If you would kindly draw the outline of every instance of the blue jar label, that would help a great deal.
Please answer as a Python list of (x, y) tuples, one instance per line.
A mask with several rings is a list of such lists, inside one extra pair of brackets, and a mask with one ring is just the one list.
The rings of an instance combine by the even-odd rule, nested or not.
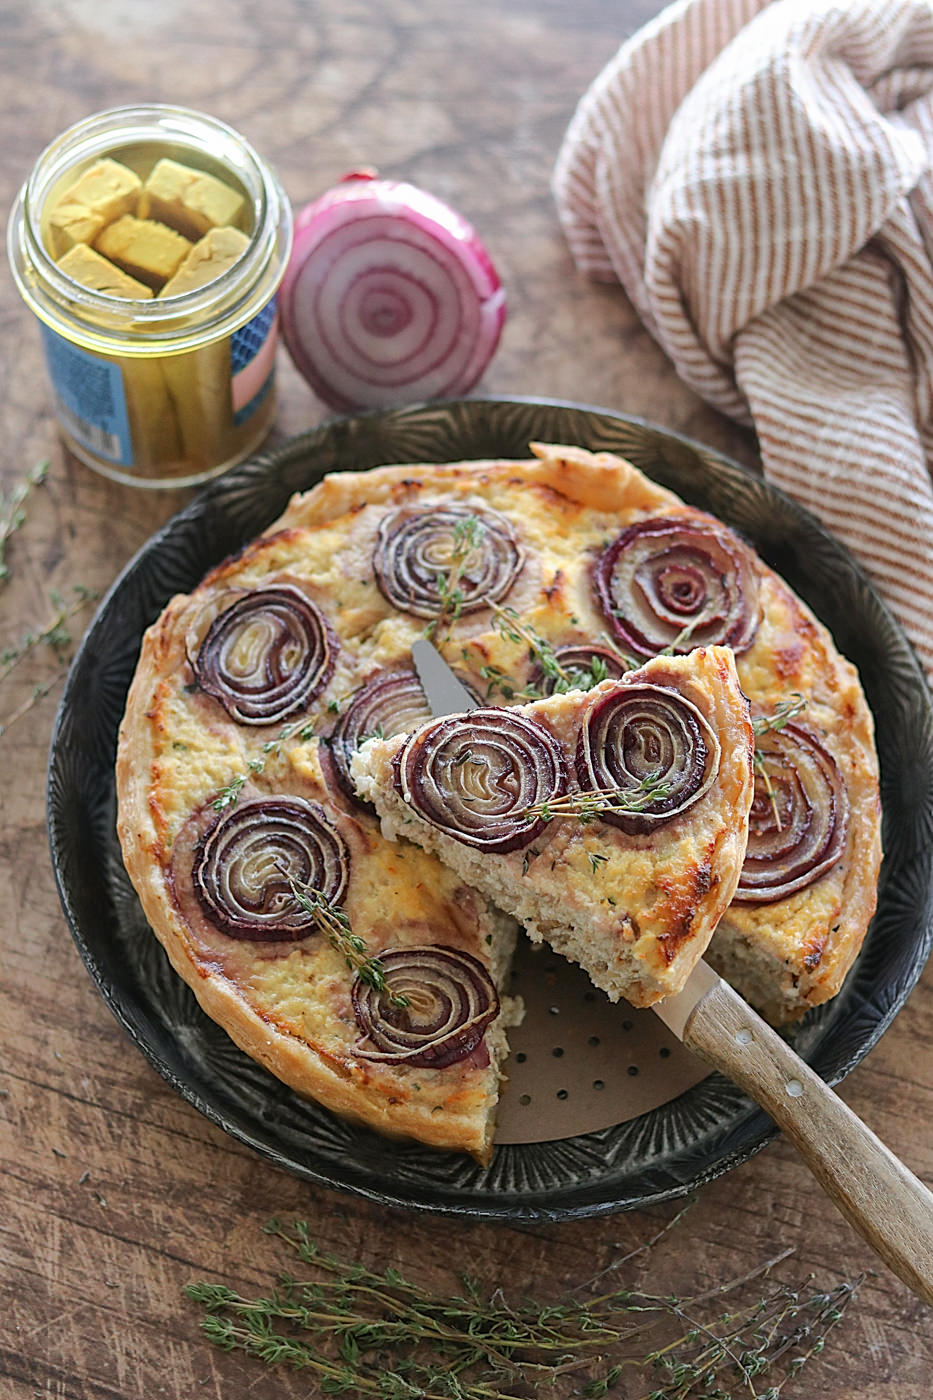
[(42, 331), (46, 361), (54, 399), (55, 412), (65, 431), (79, 444), (102, 459), (124, 466), (132, 466), (134, 462), (129, 422), (122, 373), (119, 366), (79, 348), (42, 323)]
[(254, 414), (273, 388), (277, 337), (277, 300), (274, 296), (267, 305), (245, 325), (234, 332), (231, 338), (231, 389), (233, 418), (236, 426), (240, 426)]

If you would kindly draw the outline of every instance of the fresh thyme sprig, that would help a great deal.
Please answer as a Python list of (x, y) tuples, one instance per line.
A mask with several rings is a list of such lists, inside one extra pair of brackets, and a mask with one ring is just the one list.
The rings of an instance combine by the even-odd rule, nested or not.
[(67, 623), (98, 598), (97, 592), (81, 585), (72, 587), (73, 599), (68, 603), (58, 591), (52, 590), (49, 595), (55, 613), (43, 627), (27, 631), (16, 644), (6, 647), (0, 654), (0, 685), (4, 682), (24, 660), (40, 648), (47, 647), (54, 655), (58, 668), (51, 678), (35, 684), (27, 697), (0, 724), (0, 737), (63, 679), (70, 661), (68, 651), (74, 640)]
[[(807, 706), (806, 698), (795, 691), (788, 699), (779, 702), (772, 713), (768, 715), (755, 717), (752, 721), (752, 728), (756, 738), (768, 732), (778, 732)], [(760, 749), (756, 746), (753, 758), (754, 769), (763, 782), (772, 810), (776, 827), (779, 832), (783, 830), (777, 798)]]
[(72, 587), (73, 599), (68, 603), (57, 590), (50, 591), (49, 597), (55, 611), (52, 617), (42, 628), (30, 630), (23, 634), (18, 643), (5, 648), (0, 654), (0, 684), (33, 651), (42, 646), (48, 646), (59, 660), (73, 640), (67, 622), (98, 598), (98, 593), (79, 584)]
[(424, 630), (424, 636), (440, 647), (449, 639), (453, 624), (459, 619), (465, 599), (461, 585), (470, 557), (479, 544), (485, 531), (483, 523), (476, 517), (471, 515), (458, 520), (452, 531), (452, 547), (449, 564), (445, 573), (438, 573), (436, 580), (440, 604), (440, 610), (437, 616), (429, 621)]
[[(185, 1294), (205, 1310), (200, 1326), (210, 1340), (227, 1351), (239, 1350), (269, 1363), (308, 1369), (320, 1379), (324, 1393), (372, 1396), (380, 1400), (518, 1400), (572, 1372), (583, 1384), (575, 1393), (596, 1400), (608, 1394), (625, 1374), (644, 1378), (635, 1393), (639, 1400), (727, 1400), (737, 1381), (746, 1397), (777, 1400), (786, 1386), (821, 1349), (857, 1293), (861, 1277), (828, 1290), (814, 1288), (811, 1276), (799, 1287), (770, 1282), (771, 1271), (790, 1256), (789, 1250), (742, 1277), (688, 1299), (625, 1288), (575, 1290), (561, 1303), (505, 1299), (500, 1288), (488, 1297), (474, 1279), (463, 1276), (460, 1293), (445, 1298), (413, 1282), (393, 1267), (381, 1273), (318, 1248), (303, 1221), (288, 1229), (275, 1219), (266, 1227), (309, 1271), (301, 1280), (285, 1272), (272, 1294), (248, 1299), (225, 1285), (203, 1282), (188, 1284)], [(723, 1312), (722, 1300), (732, 1294), (737, 1301)], [(770, 1383), (759, 1391), (761, 1377)]]
[(12, 536), (22, 525), (25, 519), (25, 503), (33, 488), (45, 482), (49, 466), (48, 460), (39, 463), (28, 472), (25, 478), (14, 484), (8, 494), (0, 490), (0, 583), (6, 582), (10, 575), (10, 570), (6, 560), (6, 548)]
[[(480, 675), (487, 683), (487, 699), (498, 690), (506, 700), (528, 701), (541, 698), (546, 694), (564, 693), (574, 689), (589, 691), (608, 677), (608, 669), (605, 659), (594, 652), (588, 667), (567, 666), (560, 660), (552, 644), (519, 616), (514, 608), (493, 603), (489, 607), (494, 614), (497, 631), (502, 639), (524, 647), (531, 658), (537, 662), (543, 678), (551, 682), (547, 689), (529, 683), (520, 688), (515, 679), (495, 665), (487, 664), (480, 667)], [(634, 669), (638, 663), (617, 648), (604, 633), (600, 633), (598, 644), (610, 646), (627, 669)], [(464, 660), (471, 660), (465, 648), (462, 653)]]
[(392, 992), (379, 959), (370, 955), (366, 942), (362, 937), (353, 931), (349, 917), (342, 907), (329, 901), (320, 890), (305, 882), (299, 882), (287, 870), (284, 865), (278, 864), (278, 868), (286, 880), (298, 905), (311, 916), (334, 948), (345, 960), (348, 968), (356, 973), (361, 980), (379, 993), (393, 1006), (404, 1007), (409, 1005), (408, 998)]
[(565, 690), (574, 688), (572, 674), (558, 659), (551, 643), (520, 618), (515, 608), (495, 603), (490, 604), (498, 632), (503, 639), (526, 647), (541, 669), (543, 676), (553, 681), (555, 691), (559, 685)]
[(807, 702), (806, 698), (795, 691), (790, 697), (779, 702), (771, 714), (755, 717), (752, 721), (753, 731), (756, 737), (768, 732), (782, 730), (786, 724), (798, 715), (806, 708)]
[(589, 824), (607, 813), (634, 815), (643, 812), (655, 802), (667, 798), (671, 787), (656, 773), (647, 775), (634, 787), (628, 790), (594, 790), (569, 792), (549, 800), (529, 805), (519, 815), (531, 822), (539, 819), (548, 822), (555, 818), (577, 817), (582, 825)]
[(267, 762), (271, 757), (278, 756), (286, 740), (296, 734), (303, 743), (314, 737), (314, 726), (309, 722), (299, 719), (283, 726), (275, 738), (267, 741), (262, 745), (261, 754), (252, 758), (247, 761), (247, 772), (235, 775), (231, 782), (221, 789), (213, 800), (212, 805), (215, 810), (222, 811), (236, 803), (244, 786), (251, 776), (257, 775), (263, 771)]

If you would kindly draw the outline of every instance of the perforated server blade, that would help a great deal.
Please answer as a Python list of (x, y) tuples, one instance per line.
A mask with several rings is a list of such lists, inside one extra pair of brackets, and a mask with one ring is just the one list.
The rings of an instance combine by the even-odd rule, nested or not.
[(653, 1012), (611, 1003), (580, 968), (523, 938), (517, 948), (509, 990), (525, 1002), (525, 1020), (509, 1031), (510, 1055), (505, 1067), (508, 1078), (500, 1101), (495, 1138), (497, 1144), (543, 1142), (594, 1132), (631, 1119), (673, 1099), (708, 1075), (711, 1068), (686, 1050)]

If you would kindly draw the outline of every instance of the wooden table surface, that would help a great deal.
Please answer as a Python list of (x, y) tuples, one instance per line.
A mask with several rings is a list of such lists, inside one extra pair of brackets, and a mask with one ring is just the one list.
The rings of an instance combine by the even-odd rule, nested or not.
[[(560, 1295), (657, 1233), (675, 1206), (594, 1221), (516, 1229), (385, 1211), (348, 1195), (313, 1189), (270, 1165), (217, 1130), (172, 1092), (126, 1038), (99, 997), (71, 942), (47, 856), (44, 773), (59, 680), (48, 647), (32, 652), (0, 687), (0, 721), (29, 706), (0, 739), (0, 887), (4, 890), (0, 960), (0, 1399), (316, 1396), (313, 1379), (219, 1352), (204, 1341), (181, 1287), (191, 1278), (223, 1279), (249, 1290), (267, 1287), (280, 1260), (261, 1228), (272, 1214), (305, 1218), (322, 1243), (382, 1267), (395, 1264), (445, 1292), (463, 1267), (491, 1288), (512, 1285)], [(313, 0), (158, 0), (2, 0), (0, 207), (7, 209), (40, 149), (62, 129), (95, 110), (139, 100), (173, 101), (210, 112), (240, 128), (274, 165), (297, 206), (361, 163), (424, 185), (463, 211), (484, 234), (508, 290), (510, 320), (482, 390), (581, 400), (643, 415), (755, 463), (754, 442), (686, 391), (617, 288), (585, 284), (573, 271), (548, 189), (555, 153), (577, 99), (623, 39), (659, 9), (654, 0)], [(115, 485), (65, 456), (49, 411), (36, 325), (20, 301), (5, 263), (0, 268), (0, 471), (7, 490), (43, 458), (50, 468), (8, 550), (10, 578), (0, 586), (0, 649), (49, 621), (51, 590), (104, 589), (151, 532), (190, 498), (188, 492), (149, 493)], [(710, 1186), (651, 1254), (622, 1267), (620, 1275), (663, 1292), (700, 1293), (793, 1247), (778, 1276), (832, 1284), (874, 1266), (871, 1254), (826, 1202), (788, 1145), (780, 1141)], [(882, 1269), (870, 1279), (824, 1351), (783, 1392), (787, 1397), (928, 1400), (933, 1366), (930, 1313)], [(933, 1180), (933, 974), (928, 972), (887, 1035), (841, 1088), (845, 1099), (921, 1177)], [(277, 436), (299, 431), (326, 415), (282, 354)]]

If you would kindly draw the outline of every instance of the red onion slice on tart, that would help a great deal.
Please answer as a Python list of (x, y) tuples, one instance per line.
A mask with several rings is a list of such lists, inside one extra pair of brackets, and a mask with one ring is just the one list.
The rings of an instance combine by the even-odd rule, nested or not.
[(442, 833), (485, 852), (504, 853), (524, 847), (544, 828), (544, 821), (527, 817), (528, 808), (551, 801), (566, 790), (566, 767), (562, 750), (552, 733), (536, 722), (515, 712), (491, 707), (471, 711), (468, 715), (444, 718), (413, 733), (394, 758), (395, 785), (406, 803), (422, 818)]
[(218, 701), (234, 720), (245, 725), (268, 725), (303, 710), (326, 685), (333, 670), (338, 643), (320, 610), (298, 588), (285, 584), (244, 592), (215, 617), (190, 664), (202, 689)]
[(242, 802), (219, 817), (202, 836), (196, 848), (192, 876), (193, 889), (206, 918), (218, 929), (232, 938), (262, 941), (297, 941), (310, 935), (318, 927), (313, 913), (301, 906), (295, 895), (293, 885), (313, 889), (326, 904), (337, 905), (346, 891), (350, 858), (345, 842), (319, 805), (297, 797), (271, 797)]
[(462, 596), (457, 615), (475, 611), (507, 597), (523, 565), (523, 555), (509, 520), (488, 506), (439, 505), (416, 508), (402, 506), (389, 512), (381, 521), (373, 562), (377, 585), (388, 601), (404, 612), (426, 618), (438, 617), (445, 608), (442, 583), (448, 577), (459, 552), (465, 551), (455, 584)]
[(414, 670), (406, 669), (380, 674), (354, 692), (346, 708), (340, 716), (330, 736), (330, 750), (338, 783), (345, 794), (361, 806), (369, 807), (369, 803), (362, 803), (355, 792), (349, 770), (353, 753), (366, 738), (376, 737), (387, 738), (416, 729), (432, 716), (421, 684)]
[(812, 733), (797, 724), (787, 723), (782, 729), (765, 732), (757, 738), (754, 794), (751, 811), (748, 847), (735, 899), (744, 903), (772, 903), (812, 884), (839, 862), (845, 848), (849, 814), (849, 802), (842, 776), (832, 756)]
[[(717, 736), (695, 705), (673, 690), (648, 684), (635, 684), (597, 698), (586, 715), (577, 748), (577, 777), (582, 789), (616, 795), (621, 810), (600, 812), (600, 819), (631, 833), (644, 833), (690, 809), (708, 790), (718, 774), (721, 749)], [(624, 810), (627, 804), (638, 810)]]
[(715, 521), (692, 517), (650, 518), (629, 526), (603, 551), (594, 569), (594, 585), (599, 604), (613, 633), (625, 650), (646, 658), (668, 649), (684, 654), (698, 646), (727, 645), (739, 654), (751, 645), (760, 619), (758, 576), (753, 557), (739, 539)]
[[(394, 950), (380, 955), (379, 961), (390, 996), (378, 991), (357, 977), (352, 986), (352, 1004), (358, 1025), (372, 1048), (359, 1042), (354, 1052), (364, 1059), (442, 1069), (470, 1057), (500, 1009), (499, 997), (488, 971), (474, 956), (449, 946), (425, 946)], [(390, 995), (404, 1001), (404, 1005), (393, 1004)]]

